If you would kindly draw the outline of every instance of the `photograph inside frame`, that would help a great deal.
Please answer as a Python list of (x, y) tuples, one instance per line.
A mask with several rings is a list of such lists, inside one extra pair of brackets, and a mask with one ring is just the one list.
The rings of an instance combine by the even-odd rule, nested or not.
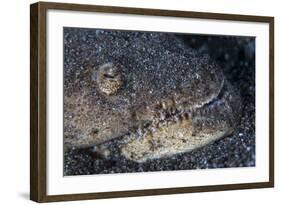
[(63, 85), (64, 95), (63, 113), (64, 119), (64, 165), (63, 172), (64, 176), (161, 171), (246, 167), (255, 167), (255, 37), (192, 34), (140, 31), (128, 31), (86, 28), (63, 27), (64, 59), (63, 69), (64, 77)]

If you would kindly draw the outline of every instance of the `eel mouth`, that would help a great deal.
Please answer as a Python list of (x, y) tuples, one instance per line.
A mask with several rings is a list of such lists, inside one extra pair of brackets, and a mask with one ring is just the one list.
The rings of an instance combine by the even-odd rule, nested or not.
[(141, 138), (147, 134), (145, 133), (153, 133), (159, 129), (167, 127), (174, 124), (193, 120), (200, 116), (202, 117), (208, 115), (212, 108), (215, 108), (223, 103), (225, 95), (226, 95), (224, 81), (222, 81), (220, 88), (217, 93), (213, 94), (208, 100), (199, 103), (192, 106), (188, 106), (189, 102), (182, 98), (179, 101), (174, 98), (170, 98), (148, 107), (154, 108), (149, 112), (150, 119), (140, 123), (141, 125), (135, 131), (130, 133), (131, 137)]
[(152, 120), (145, 123), (134, 132), (130, 133), (128, 138), (129, 140), (122, 146), (121, 151), (122, 155), (129, 159), (140, 163), (150, 159), (159, 158), (165, 156), (169, 156), (173, 154), (190, 151), (196, 148), (204, 146), (210, 142), (229, 134), (233, 131), (233, 127), (231, 123), (227, 118), (225, 111), (228, 110), (229, 106), (226, 99), (230, 96), (223, 80), (219, 91), (215, 94), (207, 101), (192, 107), (185, 106), (185, 102), (178, 103), (171, 99), (163, 101), (159, 104), (156, 105), (162, 108), (154, 116)]

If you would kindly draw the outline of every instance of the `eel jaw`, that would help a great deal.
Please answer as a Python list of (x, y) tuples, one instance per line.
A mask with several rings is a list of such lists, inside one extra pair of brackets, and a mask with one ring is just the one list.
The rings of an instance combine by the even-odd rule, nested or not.
[(182, 109), (182, 106), (175, 106), (175, 104), (170, 104), (174, 106), (161, 106), (165, 109), (165, 113), (154, 119), (151, 124), (144, 128), (139, 128), (136, 133), (131, 133), (127, 139), (129, 139), (121, 148), (121, 154), (130, 160), (140, 163), (147, 161), (149, 159), (171, 156), (171, 155), (191, 151), (232, 133), (234, 129), (234, 122), (235, 118), (233, 117), (230, 102), (233, 98), (227, 87), (223, 84), (219, 93), (207, 102), (199, 107)]
[(140, 163), (147, 161), (148, 159), (152, 159), (171, 156), (172, 155), (185, 152), (188, 152), (208, 144), (211, 142), (231, 133), (233, 130), (232, 128), (228, 128), (223, 130), (218, 129), (208, 133), (201, 133), (193, 134), (191, 129), (193, 129), (191, 120), (183, 120), (182, 122), (178, 122), (159, 129), (153, 132), (149, 132), (142, 138), (138, 140), (134, 140), (128, 143), (123, 147), (121, 151), (123, 156), (130, 160)]

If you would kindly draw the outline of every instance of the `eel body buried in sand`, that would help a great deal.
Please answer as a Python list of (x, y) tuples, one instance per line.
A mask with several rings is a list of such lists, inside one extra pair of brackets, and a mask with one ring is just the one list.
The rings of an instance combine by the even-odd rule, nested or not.
[[(165, 157), (175, 154), (189, 151), (201, 147), (222, 137), (231, 134), (239, 120), (241, 108), (241, 101), (238, 93), (233, 88), (224, 76), (221, 68), (207, 56), (188, 48), (176, 37), (172, 34), (140, 32), (109, 31), (88, 29), (80, 29), (81, 33), (76, 31), (78, 41), (69, 43), (64, 51), (66, 56), (73, 50), (77, 50), (78, 42), (81, 48), (75, 61), (80, 59), (79, 55), (84, 56), (86, 52), (89, 58), (83, 59), (83, 66), (77, 67), (75, 63), (65, 62), (64, 67), (64, 143), (65, 149), (74, 148), (93, 147), (94, 151), (105, 157), (113, 157), (117, 154), (136, 162), (144, 162), (150, 159)], [(83, 37), (92, 38), (94, 44), (90, 45), (83, 41)], [(64, 38), (67, 39), (67, 31)]]

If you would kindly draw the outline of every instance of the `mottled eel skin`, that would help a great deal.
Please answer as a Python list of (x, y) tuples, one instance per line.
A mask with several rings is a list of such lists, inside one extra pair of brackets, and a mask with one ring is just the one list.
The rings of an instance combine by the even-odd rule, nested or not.
[[(221, 68), (206, 55), (202, 55), (186, 46), (173, 34), (141, 32), (110, 31), (89, 29), (64, 28), (64, 55), (68, 56), (64, 62), (64, 145), (65, 149), (73, 148), (92, 147), (94, 151), (105, 157), (112, 157), (117, 153), (130, 160), (141, 163), (151, 159), (171, 156), (178, 153), (190, 151), (203, 146), (224, 136), (231, 134), (239, 120), (241, 109), (241, 101), (238, 94), (223, 75)], [(93, 44), (87, 42), (90, 37)]]

